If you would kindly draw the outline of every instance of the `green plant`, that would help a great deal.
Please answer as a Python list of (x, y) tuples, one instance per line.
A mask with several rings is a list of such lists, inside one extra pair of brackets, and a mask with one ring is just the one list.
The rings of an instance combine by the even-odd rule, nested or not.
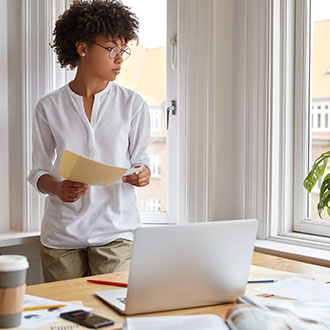
[[(304, 186), (310, 193), (319, 179), (323, 177), (327, 164), (330, 157), (330, 151), (322, 154), (315, 160), (311, 170), (308, 174), (304, 181)], [(319, 202), (317, 206), (320, 218), (322, 218), (321, 214), (326, 206), (329, 216), (330, 214), (330, 204), (329, 206), (330, 198), (330, 173), (325, 176), (320, 189), (320, 193)]]

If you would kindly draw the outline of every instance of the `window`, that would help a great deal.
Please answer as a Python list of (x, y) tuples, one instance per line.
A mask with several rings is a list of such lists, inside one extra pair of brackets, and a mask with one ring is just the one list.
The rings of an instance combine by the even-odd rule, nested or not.
[[(139, 207), (142, 212), (142, 218), (144, 222), (158, 222), (167, 223), (176, 221), (176, 210), (172, 207), (174, 213), (169, 221), (167, 204), (168, 184), (169, 176), (166, 176), (166, 165), (169, 146), (166, 142), (167, 132), (164, 119), (166, 102), (166, 37), (166, 0), (151, 1), (122, 1), (133, 9), (140, 21), (139, 40), (139, 45), (130, 45), (132, 49), (132, 56), (123, 63), (121, 74), (116, 81), (139, 92), (146, 100), (150, 108), (152, 132), (151, 141), (148, 153), (160, 155), (153, 160), (153, 173), (156, 183), (151, 182), (148, 187), (136, 189)], [(38, 98), (42, 95), (63, 85), (71, 80), (75, 76), (73, 71), (61, 69), (57, 63), (56, 56), (48, 44), (52, 41), (52, 31), (57, 18), (73, 1), (65, 0), (57, 1), (55, 6), (49, 6), (46, 2), (39, 0), (34, 3), (35, 9), (29, 11), (29, 4), (23, 7), (25, 11), (26, 21), (29, 25), (26, 34), (26, 46), (22, 49), (27, 53), (22, 56), (27, 62), (23, 64), (27, 79), (23, 89), (27, 91), (25, 115), (24, 121), (27, 129), (25, 133), (26, 139), (24, 149), (27, 150), (24, 161), (26, 167), (24, 173), (28, 173), (31, 165), (30, 153), (31, 147), (31, 128), (33, 108)], [(43, 211), (44, 198), (34, 191), (32, 187), (26, 183), (26, 174), (23, 183), (26, 191), (25, 202), (26, 225), (24, 229), (28, 230), (32, 228), (39, 229)], [(158, 213), (149, 218), (143, 215), (143, 211), (146, 211), (147, 198), (161, 201), (152, 210)], [(44, 28), (45, 38), (30, 39), (35, 28), (35, 24)], [(28, 16), (30, 12), (41, 14), (33, 20)], [(45, 67), (36, 68), (37, 64), (33, 60), (41, 58), (40, 65)], [(38, 79), (30, 79), (27, 77), (35, 77), (35, 72), (41, 73)], [(169, 9), (175, 12), (177, 6), (173, 5)], [(33, 88), (29, 88), (29, 83), (33, 83)], [(171, 133), (176, 129), (172, 126)], [(176, 167), (170, 172), (175, 173)], [(38, 80), (42, 82), (39, 87)], [(176, 29), (176, 24), (171, 25)], [(175, 184), (172, 189), (176, 189)], [(37, 95), (34, 91), (38, 91)]]
[[(330, 79), (328, 73), (327, 75), (330, 62), (328, 40), (328, 34), (330, 31), (330, 3), (318, 0), (308, 0), (307, 5), (310, 9), (310, 15), (305, 18), (304, 23), (309, 32), (309, 37), (306, 41), (306, 48), (310, 55), (310, 60), (307, 64), (305, 79), (306, 79), (309, 93), (309, 101), (307, 105), (308, 114), (307, 116), (308, 126), (306, 132), (309, 142), (305, 149), (307, 165), (307, 169), (310, 169), (313, 161), (321, 154), (330, 150), (330, 132), (329, 121), (330, 89)], [(325, 236), (330, 236), (330, 217), (325, 210), (322, 214), (322, 219), (318, 216), (317, 206), (319, 199), (320, 182), (307, 197), (307, 203), (303, 205), (306, 216), (302, 221), (301, 231), (312, 234), (319, 234)], [(326, 174), (329, 173), (329, 167), (327, 167)]]
[[(132, 54), (128, 60), (123, 64), (121, 72), (116, 81), (125, 86), (133, 89), (142, 95), (148, 104), (150, 113), (151, 142), (148, 151), (150, 158), (150, 165), (151, 177), (150, 184), (145, 187), (136, 189), (139, 209), (142, 213), (142, 218), (143, 222), (169, 222), (168, 217), (167, 195), (169, 195), (170, 184), (166, 169), (169, 153), (171, 153), (171, 148), (167, 142), (167, 138), (168, 134), (174, 134), (173, 130), (169, 132), (166, 128), (165, 123), (165, 107), (167, 102), (166, 87), (166, 79), (173, 79), (167, 77), (167, 58), (166, 54), (167, 50), (166, 14), (167, 0), (159, 0), (151, 2), (147, 0), (136, 1), (128, 0), (122, 2), (127, 5), (137, 14), (140, 23), (139, 36), (139, 45), (133, 44), (129, 47), (132, 49)], [(148, 215), (144, 216), (144, 211), (149, 212), (161, 212), (158, 214), (154, 213), (152, 219)]]
[[(269, 122), (265, 121), (269, 128), (270, 143), (266, 145), (270, 156), (267, 170), (270, 180), (270, 184), (264, 183), (269, 195), (269, 203), (265, 208), (269, 213), (264, 217), (269, 220), (265, 222), (266, 227), (262, 227), (263, 237), (273, 240), (283, 241), (305, 246), (324, 247), (327, 240), (325, 236), (330, 236), (330, 222), (325, 214), (323, 220), (317, 216), (318, 186), (311, 195), (303, 188), (303, 181), (311, 167), (312, 162), (319, 154), (330, 149), (329, 112), (330, 99), (325, 92), (330, 86), (330, 80), (326, 81), (329, 77), (326, 73), (329, 66), (327, 51), (322, 50), (326, 45), (325, 36), (328, 32), (324, 28), (329, 20), (324, 16), (330, 11), (325, 7), (327, 2), (315, 0), (289, 1), (274, 3), (270, 15), (273, 19), (270, 35), (272, 47), (269, 53), (271, 66), (269, 77), (271, 89), (271, 103), (269, 115)], [(317, 11), (323, 15), (320, 23), (316, 16)]]

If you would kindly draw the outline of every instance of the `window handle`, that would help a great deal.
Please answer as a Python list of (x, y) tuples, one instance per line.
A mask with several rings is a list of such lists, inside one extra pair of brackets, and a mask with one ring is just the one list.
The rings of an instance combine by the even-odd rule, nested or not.
[(171, 101), (171, 106), (167, 107), (167, 129), (169, 129), (169, 116), (170, 114), (175, 115), (176, 115), (176, 101), (174, 100)]
[(177, 53), (176, 55), (177, 38), (175, 34), (170, 40), (170, 45), (171, 63), (171, 67), (173, 71), (176, 68), (177, 64)]

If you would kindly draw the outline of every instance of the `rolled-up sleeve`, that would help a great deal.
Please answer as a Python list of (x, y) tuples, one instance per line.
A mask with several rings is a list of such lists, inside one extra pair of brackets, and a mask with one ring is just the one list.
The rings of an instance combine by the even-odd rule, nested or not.
[(37, 182), (42, 175), (47, 174), (52, 175), (52, 170), (55, 157), (55, 153), (56, 147), (55, 140), (52, 133), (47, 120), (39, 107), (37, 106), (34, 112), (33, 125), (33, 131), (32, 136), (33, 142), (32, 163), (32, 167), (27, 180), (32, 184), (39, 193), (40, 191), (37, 186)]
[(147, 153), (147, 149), (149, 145), (150, 141), (150, 119), (149, 110), (147, 105), (145, 101), (143, 101), (139, 108), (135, 112), (132, 117), (131, 127), (129, 135), (129, 150), (131, 165), (133, 167), (139, 165), (144, 165), (150, 168), (150, 164), (149, 157)]

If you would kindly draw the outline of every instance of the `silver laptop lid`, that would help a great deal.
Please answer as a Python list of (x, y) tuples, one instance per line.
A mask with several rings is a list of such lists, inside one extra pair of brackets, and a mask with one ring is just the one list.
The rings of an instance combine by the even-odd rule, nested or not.
[(182, 225), (173, 225), (138, 228), (135, 232), (129, 278), (125, 314), (133, 314), (209, 305), (231, 302), (244, 293), (248, 279), (249, 267), (251, 262), (257, 229), (257, 219), (220, 221)]

